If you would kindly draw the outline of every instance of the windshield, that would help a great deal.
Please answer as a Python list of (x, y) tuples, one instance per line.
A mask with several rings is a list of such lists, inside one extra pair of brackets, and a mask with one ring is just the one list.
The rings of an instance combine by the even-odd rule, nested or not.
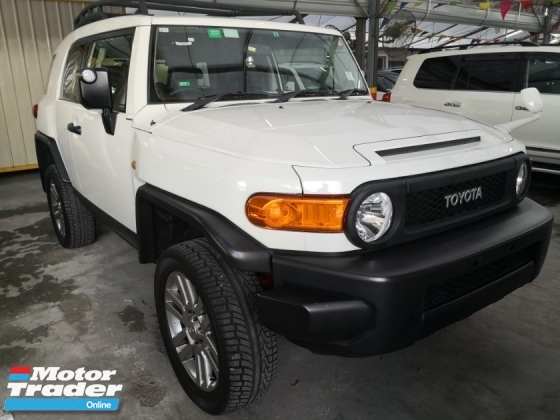
[(174, 26), (166, 27), (155, 27), (154, 48), (150, 94), (152, 102), (185, 102), (222, 93), (261, 94), (265, 97), (276, 97), (287, 92), (303, 90), (317, 91), (317, 96), (328, 96), (352, 89), (367, 92), (361, 73), (341, 36), (302, 32), (239, 28), (222, 28)]

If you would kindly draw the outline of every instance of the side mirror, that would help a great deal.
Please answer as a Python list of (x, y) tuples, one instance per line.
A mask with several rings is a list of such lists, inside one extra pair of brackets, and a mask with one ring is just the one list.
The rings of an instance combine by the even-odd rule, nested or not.
[(112, 111), (112, 96), (108, 70), (107, 68), (84, 68), (79, 73), (80, 96), (82, 105), (87, 109), (98, 109), (102, 110), (102, 120), (105, 130), (108, 134), (113, 135), (115, 131), (116, 121), (116, 113)]
[(534, 114), (538, 114), (542, 112), (543, 104), (541, 96), (539, 92), (536, 88), (526, 88), (521, 91), (521, 98), (525, 107), (530, 112)]

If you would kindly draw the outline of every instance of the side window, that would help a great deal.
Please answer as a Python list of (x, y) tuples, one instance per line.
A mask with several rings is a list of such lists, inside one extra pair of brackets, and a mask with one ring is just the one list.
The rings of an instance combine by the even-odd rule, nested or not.
[(500, 92), (510, 92), (514, 90), (514, 79), (517, 60), (517, 56), (513, 55), (480, 54), (476, 55), (466, 56), (460, 67), (453, 90), (485, 91)]
[(525, 63), (527, 69), (524, 87), (533, 87), (538, 89), (540, 93), (551, 94), (560, 94), (560, 54), (549, 54), (543, 55), (539, 54), (530, 57)]
[(79, 44), (72, 47), (68, 54), (67, 61), (64, 70), (63, 77), (62, 98), (70, 101), (77, 102), (77, 71), (81, 64), (84, 52), (84, 44)]
[(446, 57), (440, 57), (427, 59), (422, 63), (414, 80), (414, 86), (420, 89), (429, 89), (450, 90), (459, 64), (461, 60), (461, 56), (450, 56)]
[(121, 112), (125, 112), (126, 108), (126, 99), (133, 35), (129, 34), (104, 39), (96, 40), (92, 42), (86, 67), (95, 68), (103, 67), (108, 69), (109, 73), (109, 79), (113, 100), (113, 110)]

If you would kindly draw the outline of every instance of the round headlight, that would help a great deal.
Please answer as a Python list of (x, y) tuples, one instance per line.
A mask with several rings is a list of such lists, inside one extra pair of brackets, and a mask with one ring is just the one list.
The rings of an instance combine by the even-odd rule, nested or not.
[(526, 162), (523, 162), (520, 167), (517, 175), (516, 182), (516, 193), (519, 198), (524, 193), (528, 178), (528, 172), (529, 174), (528, 168)]
[(357, 210), (355, 227), (360, 238), (365, 242), (370, 243), (375, 241), (382, 237), (388, 230), (391, 224), (393, 213), (393, 208), (391, 200), (387, 194), (383, 193), (375, 193), (370, 195), (365, 199)]

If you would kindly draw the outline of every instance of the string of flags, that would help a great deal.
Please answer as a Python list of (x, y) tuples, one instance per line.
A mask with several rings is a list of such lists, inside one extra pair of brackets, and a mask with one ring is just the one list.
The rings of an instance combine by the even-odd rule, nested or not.
[[(486, 11), (490, 9), (492, 5), (499, 3), (502, 19), (505, 19), (506, 16), (513, 7), (515, 3), (519, 2), (521, 11), (528, 9), (532, 6), (534, 0), (521, 0), (517, 1), (509, 0), (503, 0), (498, 2), (494, 2), (485, 0), (481, 0), (478, 4), (479, 8)], [(398, 7), (397, 12), (410, 5), (409, 9), (414, 9), (423, 4), (423, 1), (407, 1), (389, 0), (387, 4), (387, 15), (389, 15)], [(432, 11), (440, 7), (448, 5), (451, 6), (456, 6), (461, 4), (461, 0), (453, 0), (446, 2), (435, 2)], [(552, 5), (560, 4), (560, 0), (550, 0)], [(384, 17), (382, 25), (387, 23), (389, 19)], [(465, 3), (466, 4), (473, 4), (471, 3)]]

